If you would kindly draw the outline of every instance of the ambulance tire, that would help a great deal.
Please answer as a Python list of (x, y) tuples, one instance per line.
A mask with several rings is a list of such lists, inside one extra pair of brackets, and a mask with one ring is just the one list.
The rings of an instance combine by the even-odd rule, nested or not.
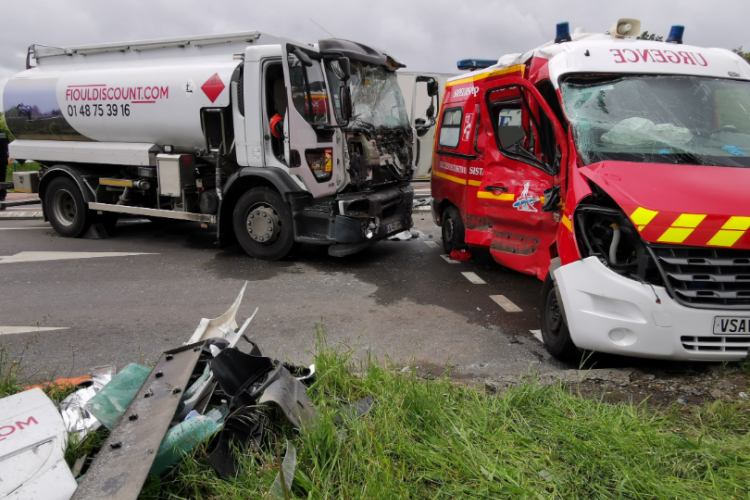
[(546, 349), (553, 356), (564, 361), (574, 362), (580, 360), (581, 353), (571, 339), (569, 330), (558, 301), (556, 290), (557, 285), (548, 273), (542, 289), (540, 308), (540, 318), (543, 341)]
[[(295, 243), (291, 209), (278, 192), (268, 187), (257, 187), (246, 192), (238, 201), (233, 213), (233, 228), (238, 241), (245, 252), (258, 259), (273, 261), (283, 259), (292, 251)], [(248, 230), (254, 223), (251, 217), (253, 211), (259, 211), (270, 215), (262, 220), (273, 220), (270, 226), (262, 225), (263, 235), (272, 234), (270, 240), (263, 241), (254, 239)]]
[(448, 255), (454, 250), (460, 250), (466, 248), (465, 240), (465, 228), (459, 212), (457, 208), (453, 206), (449, 206), (444, 210), (442, 220), (442, 240), (444, 249)]
[(78, 186), (74, 180), (68, 177), (62, 176), (52, 180), (46, 190), (44, 200), (46, 214), (53, 229), (61, 236), (75, 238), (84, 234), (91, 224), (94, 213), (90, 211)]

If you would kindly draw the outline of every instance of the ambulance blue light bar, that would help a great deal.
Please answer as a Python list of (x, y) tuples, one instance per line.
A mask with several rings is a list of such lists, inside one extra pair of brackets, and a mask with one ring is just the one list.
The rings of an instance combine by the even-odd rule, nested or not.
[(483, 69), (497, 64), (497, 60), (473, 59), (465, 59), (457, 62), (457, 66), (459, 70), (470, 70)]
[(684, 26), (678, 25), (672, 25), (669, 36), (666, 41), (668, 43), (682, 44), (683, 42)]
[(561, 22), (556, 25), (556, 34), (555, 43), (560, 43), (567, 42), (572, 40), (570, 33), (569, 22)]

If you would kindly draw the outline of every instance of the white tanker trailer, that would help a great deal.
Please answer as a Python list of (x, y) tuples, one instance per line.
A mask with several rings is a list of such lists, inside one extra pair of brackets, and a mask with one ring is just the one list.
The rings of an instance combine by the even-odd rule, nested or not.
[[(45, 218), (62, 236), (79, 237), (93, 224), (113, 225), (120, 214), (198, 221), (215, 225), (220, 243), (238, 241), (247, 253), (261, 259), (281, 259), (298, 243), (328, 244), (331, 256), (352, 254), (390, 235), (410, 228), (413, 192), (409, 184), (415, 169), (417, 135), (434, 125), (434, 116), (412, 127), (394, 71), (403, 66), (385, 52), (351, 41), (329, 38), (311, 46), (257, 32), (70, 47), (30, 46), (26, 70), (9, 80), (3, 95), (7, 125), (15, 137), (9, 148), (11, 157), (41, 163), (39, 190)], [(437, 95), (437, 81), (427, 86), (433, 97)]]

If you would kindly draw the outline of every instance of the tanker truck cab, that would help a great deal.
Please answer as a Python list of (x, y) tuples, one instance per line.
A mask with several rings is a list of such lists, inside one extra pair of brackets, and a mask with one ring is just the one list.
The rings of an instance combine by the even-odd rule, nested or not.
[(257, 32), (72, 47), (30, 46), (26, 70), (10, 80), (4, 91), (6, 120), (16, 139), (9, 147), (13, 158), (37, 160), (42, 166), (39, 190), (45, 217), (60, 235), (76, 237), (113, 226), (120, 214), (195, 221), (216, 229), (220, 243), (238, 242), (249, 255), (270, 260), (283, 258), (302, 242), (328, 246), (330, 255), (343, 256), (359, 251), (388, 236), (411, 228), (413, 190), (409, 185), (415, 166), (416, 133), (410, 124), (394, 70), (404, 66), (381, 50), (345, 40), (322, 40), (315, 44), (305, 44)]
[(485, 247), (499, 264), (543, 280), (540, 302), (541, 329), (546, 349), (557, 357), (580, 361), (583, 349), (646, 358), (707, 361), (731, 361), (746, 358), (750, 344), (750, 206), (745, 197), (750, 179), (750, 65), (730, 51), (682, 45), (682, 27), (674, 27), (667, 43), (630, 38), (641, 30), (639, 21), (623, 18), (612, 27), (611, 35), (567, 31), (567, 23), (559, 24), (557, 40), (522, 54), (513, 54), (447, 82), (438, 131), (432, 177), (433, 217), (442, 228), (445, 251), (469, 247)]

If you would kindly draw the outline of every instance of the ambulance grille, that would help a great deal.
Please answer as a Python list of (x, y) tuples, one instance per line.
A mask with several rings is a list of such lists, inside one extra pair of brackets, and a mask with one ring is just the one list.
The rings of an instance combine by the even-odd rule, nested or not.
[(652, 249), (660, 267), (665, 281), (672, 292), (675, 299), (686, 305), (696, 307), (739, 308), (750, 307), (750, 250), (712, 248), (702, 248), (653, 245)]
[(750, 346), (750, 337), (726, 336), (696, 337), (690, 336), (681, 336), (682, 346), (689, 351), (716, 352), (742, 352), (747, 353)]

